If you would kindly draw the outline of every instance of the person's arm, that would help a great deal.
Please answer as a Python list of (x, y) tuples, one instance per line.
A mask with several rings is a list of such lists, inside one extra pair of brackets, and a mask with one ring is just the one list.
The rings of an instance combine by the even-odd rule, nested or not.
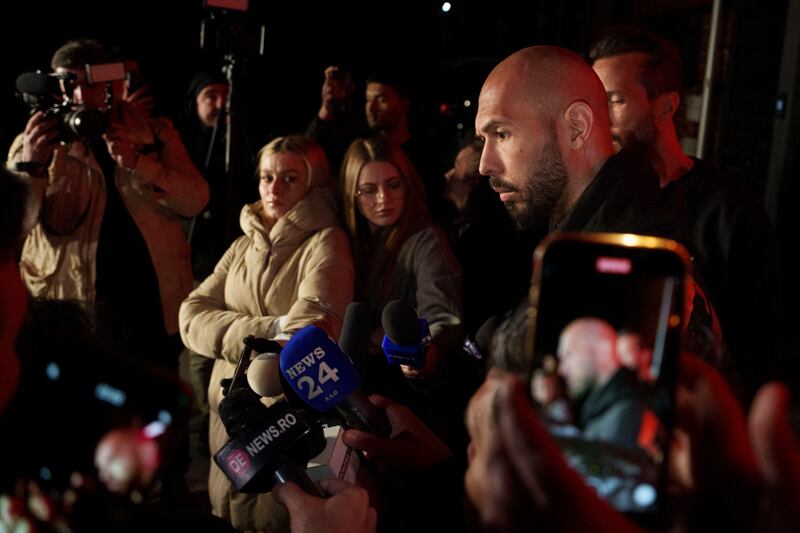
[(393, 466), (414, 471), (427, 470), (443, 462), (451, 457), (451, 453), (446, 444), (442, 441), (407, 407), (374, 393), (368, 398), (372, 403), (385, 411), (392, 428), (391, 436), (387, 438), (381, 437), (362, 430), (348, 429), (342, 437), (344, 443), (362, 452), (367, 459), (385, 462)]
[(334, 338), (338, 338), (347, 304), (352, 301), (354, 281), (354, 269), (347, 236), (340, 228), (326, 228), (313, 237), (316, 241), (306, 263), (303, 266), (297, 298), (286, 315), (281, 320), (281, 331), (287, 335), (310, 324), (315, 324)]
[(756, 395), (749, 414), (748, 423), (750, 439), (763, 480), (762, 496), (764, 504), (759, 525), (763, 531), (790, 531), (800, 523), (800, 449), (797, 438), (790, 422), (791, 396), (789, 388), (782, 383), (772, 382), (761, 387)]
[(225, 285), (230, 267), (238, 255), (243, 254), (248, 242), (248, 237), (239, 237), (226, 252), (215, 268), (214, 272), (191, 293), (180, 307), (179, 318), (181, 338), (186, 346), (197, 353), (212, 358), (220, 358), (232, 363), (236, 363), (241, 352), (243, 338), (248, 335), (266, 337), (278, 316), (254, 316), (228, 309), (225, 299)]
[(347, 86), (347, 81), (340, 79), (340, 73), (346, 72), (337, 66), (328, 66), (324, 72), (324, 82), (321, 91), (321, 105), (317, 115), (320, 121), (327, 122), (333, 120), (336, 115), (336, 107), (348, 97), (350, 87)]
[(334, 73), (339, 68), (335, 66), (328, 66), (324, 72), (324, 81), (321, 90), (321, 104), (317, 113), (313, 118), (306, 130), (305, 134), (323, 144), (336, 134), (337, 126), (341, 126), (337, 120), (335, 105), (336, 101), (345, 97), (345, 89), (340, 81), (335, 78)]
[(369, 504), (369, 496), (365, 489), (338, 479), (330, 479), (319, 482), (320, 487), (329, 497), (325, 499), (307, 494), (298, 486), (291, 482), (280, 484), (273, 489), (272, 493), (276, 500), (288, 509), (290, 516), (290, 532), (295, 533), (316, 533), (320, 532), (335, 533), (374, 533), (377, 523), (377, 513)]
[(446, 236), (438, 227), (433, 226), (422, 235), (412, 252), (413, 270), (416, 280), (416, 309), (418, 316), (428, 321), (432, 339), (428, 354), (433, 356), (423, 369), (416, 369), (403, 365), (403, 371), (406, 376), (412, 378), (421, 377), (435, 371), (442, 363), (441, 358), (452, 351), (463, 340), (464, 332), (462, 324), (462, 271), (447, 242)]
[(208, 184), (194, 165), (176, 130), (167, 119), (158, 119), (151, 122), (157, 141), (161, 145), (159, 150), (148, 153), (137, 152), (136, 147), (124, 140), (124, 133), (113, 129), (108, 133), (108, 143), (111, 154), (122, 168), (117, 172), (127, 172), (134, 183), (139, 184), (142, 194), (147, 195), (149, 201), (157, 203), (181, 216), (190, 217), (200, 212), (208, 202), (209, 196)]
[(41, 220), (48, 230), (60, 235), (71, 233), (81, 223), (92, 203), (102, 178), (87, 167), (85, 163), (68, 155), (73, 152), (88, 157), (84, 150), (74, 143), (59, 145), (56, 141), (60, 133), (54, 118), (45, 118), (43, 113), (37, 112), (29, 119), (24, 132), (17, 136), (9, 150), (8, 167), (29, 182), (30, 191), (24, 228), (30, 229)]
[(317, 325), (333, 336), (338, 336), (346, 307), (352, 298), (353, 284), (353, 268), (346, 237), (340, 229), (328, 228), (318, 235), (319, 239), (303, 271), (298, 289), (298, 297), (286, 315), (254, 316), (228, 309), (224, 300), (225, 284), (229, 269), (236, 256), (243, 253), (248, 237), (240, 237), (229, 249), (220, 261), (214, 271), (181, 305), (179, 316), (181, 335), (184, 342), (191, 350), (208, 357), (219, 358), (235, 363), (240, 355), (242, 339), (248, 335), (270, 338), (288, 339), (291, 332), (311, 324)]
[(484, 455), (487, 469), (479, 471), (486, 477), (471, 480), (483, 487), (484, 500), (476, 503), (483, 524), (514, 531), (525, 524), (535, 523), (547, 531), (601, 531), (632, 532), (641, 530), (603, 501), (564, 460), (561, 451), (544, 426), (530, 403), (525, 385), (517, 378), (509, 374), (494, 373), (487, 378), (488, 394), (476, 394), (468, 409), (467, 420), (473, 436), (482, 425)]

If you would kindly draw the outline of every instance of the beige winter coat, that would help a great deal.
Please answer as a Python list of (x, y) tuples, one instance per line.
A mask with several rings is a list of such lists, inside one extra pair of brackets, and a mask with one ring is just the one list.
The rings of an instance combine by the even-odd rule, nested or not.
[[(74, 299), (91, 302), (95, 301), (96, 255), (101, 225), (106, 204), (106, 187), (101, 168), (90, 151), (80, 142), (74, 141), (57, 147), (49, 168), (49, 179), (31, 178), (32, 195), (29, 210), (30, 222), (33, 226), (24, 243), (20, 263), (21, 275), (33, 296), (60, 299)], [(192, 288), (192, 276), (190, 250), (179, 217), (190, 217), (200, 212), (209, 200), (208, 185), (194, 166), (172, 124), (166, 119), (150, 120), (150, 126), (160, 146), (159, 151), (140, 156), (134, 169), (115, 168), (114, 182), (131, 217), (143, 236), (155, 269), (161, 300), (166, 331), (171, 334), (178, 331), (178, 307)], [(21, 133), (13, 143), (9, 152), (9, 161), (16, 162), (22, 158), (23, 138)]]
[[(217, 265), (214, 272), (185, 300), (180, 309), (180, 329), (184, 344), (195, 352), (216, 359), (209, 386), (210, 424), (209, 442), (212, 456), (229, 440), (218, 414), (218, 406), (221, 400), (220, 379), (232, 376), (245, 336), (250, 335), (267, 338), (286, 338), (288, 334), (311, 324), (319, 326), (335, 339), (339, 336), (345, 310), (353, 295), (354, 271), (348, 240), (344, 231), (337, 226), (333, 196), (327, 188), (317, 188), (312, 191), (270, 229), (266, 228), (261, 217), (261, 202), (246, 206), (241, 213), (241, 225), (245, 235), (234, 242)], [(253, 495), (237, 493), (213, 460), (209, 478), (209, 492), (214, 514), (228, 520), (237, 528), (249, 531), (288, 531), (288, 516), (284, 508), (275, 502), (269, 494)], [(271, 404), (275, 399), (264, 398), (264, 404)]]

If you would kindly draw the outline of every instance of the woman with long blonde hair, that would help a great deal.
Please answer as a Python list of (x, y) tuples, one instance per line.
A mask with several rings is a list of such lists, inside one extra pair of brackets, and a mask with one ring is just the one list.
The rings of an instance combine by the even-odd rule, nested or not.
[[(339, 336), (346, 306), (352, 300), (354, 271), (346, 233), (339, 227), (334, 195), (328, 186), (330, 177), (326, 157), (317, 142), (303, 136), (287, 136), (274, 139), (258, 153), (258, 168), (260, 200), (243, 208), (240, 221), (244, 234), (232, 244), (209, 277), (183, 302), (180, 311), (181, 335), (187, 347), (200, 354), (215, 359), (209, 389), (210, 419), (209, 443), (212, 456), (228, 442), (229, 438), (217, 411), (222, 398), (220, 380), (232, 376), (241, 351), (243, 338), (247, 335), (285, 341), (294, 332), (308, 325), (317, 325), (335, 339)], [(250, 531), (288, 531), (288, 518), (285, 508), (275, 502), (270, 494), (245, 494), (236, 492), (220, 469), (212, 461), (209, 479), (209, 492), (213, 513), (228, 520), (238, 529)], [(270, 405), (275, 399), (265, 398), (262, 402)]]

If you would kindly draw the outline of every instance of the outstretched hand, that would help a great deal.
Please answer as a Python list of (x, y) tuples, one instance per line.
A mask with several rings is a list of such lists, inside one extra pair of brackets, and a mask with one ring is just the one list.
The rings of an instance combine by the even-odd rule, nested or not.
[(383, 438), (364, 431), (349, 429), (343, 435), (343, 443), (363, 452), (367, 459), (383, 461), (392, 465), (419, 471), (424, 470), (450, 457), (451, 453), (447, 446), (408, 408), (379, 395), (371, 395), (369, 399), (374, 404), (385, 411), (392, 428), (391, 438)]
[(467, 493), (483, 524), (491, 530), (508, 531), (524, 530), (534, 523), (544, 531), (639, 531), (638, 527), (602, 500), (563, 459), (562, 452), (541, 422), (529, 399), (523, 383), (515, 376), (493, 370), (469, 404), (467, 412), (467, 425), (472, 439), (469, 450), (469, 466), (465, 479)]
[(337, 72), (341, 71), (341, 68), (337, 66), (328, 66), (324, 72), (324, 82), (321, 91), (321, 106), (317, 116), (322, 120), (326, 121), (334, 118), (337, 104), (347, 98), (349, 88), (346, 83), (337, 76)]
[(339, 479), (330, 479), (319, 482), (320, 487), (329, 497), (324, 499), (308, 494), (297, 485), (289, 482), (276, 486), (272, 492), (275, 499), (287, 507), (290, 515), (290, 525), (292, 533), (316, 533), (324, 531), (330, 533), (371, 533), (375, 531), (377, 522), (377, 513), (369, 504), (369, 498), (366, 490)]

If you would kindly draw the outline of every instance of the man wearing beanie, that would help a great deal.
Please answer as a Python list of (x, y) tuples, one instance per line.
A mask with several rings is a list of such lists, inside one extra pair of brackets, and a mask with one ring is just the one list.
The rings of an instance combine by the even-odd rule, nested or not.
[[(194, 76), (188, 86), (184, 103), (184, 121), (181, 128), (181, 135), (194, 163), (208, 182), (210, 190), (210, 200), (205, 210), (187, 222), (187, 232), (192, 251), (192, 267), (195, 286), (212, 273), (216, 264), (230, 245), (240, 234), (239, 214), (243, 205), (254, 199), (247, 196), (255, 187), (240, 187), (229, 179), (225, 166), (226, 126), (225, 109), (229, 91), (228, 81), (222, 71), (202, 71)], [(200, 453), (208, 455), (208, 411), (207, 390), (214, 361), (187, 350), (189, 359), (189, 372), (199, 415), (192, 421), (192, 426), (200, 435)], [(246, 180), (252, 181), (254, 169), (248, 144), (234, 148), (239, 156), (235, 167), (238, 171), (235, 180), (241, 183)]]
[(243, 144), (235, 148), (238, 155), (236, 163), (237, 175), (232, 183), (227, 175), (225, 167), (226, 130), (225, 109), (229, 89), (227, 79), (221, 71), (205, 71), (199, 73), (191, 80), (186, 93), (184, 110), (185, 120), (180, 132), (193, 161), (208, 182), (210, 190), (210, 200), (205, 210), (190, 223), (189, 236), (192, 252), (193, 275), (196, 281), (201, 281), (213, 272), (214, 267), (232, 241), (241, 234), (238, 218), (241, 207), (247, 202), (253, 200), (243, 191), (252, 192), (250, 187), (240, 187), (236, 184), (253, 177), (252, 155), (244, 136), (238, 136)]

